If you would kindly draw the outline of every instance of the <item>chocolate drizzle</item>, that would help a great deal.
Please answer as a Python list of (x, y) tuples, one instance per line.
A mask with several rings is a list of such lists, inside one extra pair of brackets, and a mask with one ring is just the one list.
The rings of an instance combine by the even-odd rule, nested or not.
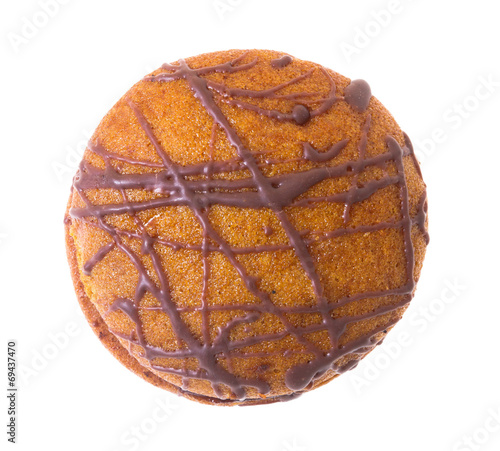
[(279, 68), (283, 68), (290, 64), (293, 60), (293, 58), (289, 55), (283, 55), (285, 56), (272, 60), (271, 63), (272, 67), (279, 69)]
[(264, 229), (264, 234), (267, 236), (271, 236), (274, 232), (272, 228), (268, 226), (265, 226)]
[[(280, 96), (279, 91), (308, 77), (311, 71), (275, 87), (260, 91), (231, 88), (203, 77), (213, 72), (230, 73), (253, 68), (258, 61), (240, 64), (245, 57), (244, 53), (237, 59), (215, 66), (193, 69), (183, 60), (162, 66), (163, 72), (146, 78), (145, 82), (162, 83), (183, 79), (212, 118), (213, 124), (208, 163), (181, 166), (171, 160), (139, 106), (129, 99), (128, 104), (140, 126), (160, 158), (161, 164), (121, 156), (107, 150), (97, 141), (89, 142), (89, 150), (103, 158), (105, 165), (103, 170), (82, 161), (73, 186), (86, 206), (69, 210), (71, 217), (108, 233), (111, 240), (83, 265), (82, 273), (89, 276), (96, 265), (113, 249), (125, 254), (138, 271), (139, 279), (134, 299), (116, 299), (108, 312), (121, 311), (135, 323), (135, 333), (130, 336), (114, 332), (119, 337), (143, 348), (142, 357), (148, 360), (153, 370), (182, 376), (184, 389), (188, 386), (190, 378), (209, 380), (217, 396), (222, 396), (222, 386), (228, 387), (237, 399), (244, 399), (250, 386), (263, 395), (270, 391), (268, 384), (259, 378), (249, 379), (235, 376), (231, 371), (231, 358), (256, 355), (241, 351), (246, 347), (263, 342), (280, 340), (288, 336), (294, 337), (312, 358), (308, 363), (291, 368), (286, 375), (286, 384), (291, 391), (300, 392), (327, 371), (343, 372), (356, 366), (356, 359), (337, 367), (337, 360), (349, 354), (360, 357), (379, 343), (374, 337), (394, 324), (390, 322), (343, 346), (338, 343), (349, 324), (383, 315), (402, 307), (411, 299), (414, 287), (414, 252), (410, 233), (414, 221), (425, 234), (426, 200), (423, 194), (416, 219), (411, 219), (403, 160), (411, 145), (408, 140), (403, 150), (392, 136), (387, 137), (387, 151), (375, 157), (366, 155), (371, 116), (366, 114), (356, 160), (335, 165), (317, 165), (310, 169), (274, 176), (265, 176), (256, 154), (246, 147), (222, 111), (217, 101), (280, 121), (290, 121), (302, 126), (343, 99), (337, 96), (334, 80), (325, 69), (319, 68), (329, 85), (328, 93), (302, 92)], [(391, 228), (401, 230), (406, 258), (406, 284), (396, 289), (361, 293), (330, 302), (327, 298), (308, 245), (319, 240), (356, 233), (369, 233)], [(259, 288), (259, 281), (250, 275), (236, 255), (290, 249), (294, 251), (313, 288), (316, 301), (315, 307), (283, 307), (273, 304), (270, 294)], [(267, 208), (273, 211), (288, 239), (288, 244), (237, 248), (231, 246), (216, 232), (209, 219), (209, 208), (215, 204), (254, 209)], [(200, 306), (177, 307), (172, 300), (168, 281), (157, 250), (157, 245), (200, 251), (203, 261), (203, 284)], [(136, 212), (167, 206), (189, 206), (204, 231), (201, 244), (189, 245), (151, 236)], [(222, 253), (235, 269), (246, 287), (260, 302), (248, 305), (208, 305), (207, 294), (210, 272), (209, 255), (213, 252)], [(352, 205), (367, 199), (379, 190), (390, 185), (399, 187), (401, 203), (401, 220), (355, 227), (348, 226)], [(292, 224), (284, 208), (290, 206), (314, 207), (320, 201), (344, 203), (343, 227), (330, 232), (298, 231)], [(167, 314), (176, 337), (187, 345), (187, 349), (167, 351), (149, 344), (143, 334), (140, 310), (159, 310)], [(229, 335), (234, 326), (256, 322), (264, 312), (278, 317), (284, 326), (283, 331), (231, 341)], [(392, 295), (400, 295), (402, 300), (360, 315), (335, 318), (331, 314), (338, 308), (356, 301)], [(325, 180), (351, 175), (351, 184), (348, 190), (331, 196), (298, 198), (315, 185)], [(303, 143), (303, 162), (321, 163), (334, 160), (350, 142), (345, 138), (324, 151), (315, 150), (310, 143)], [(345, 101), (362, 113), (367, 109), (371, 93), (365, 82), (355, 81), (345, 89)], [(245, 314), (234, 318), (221, 328), (216, 338), (210, 342), (208, 315), (210, 311), (241, 310)], [(236, 151), (237, 157), (230, 161), (213, 161), (213, 147), (217, 129), (222, 131)], [(95, 205), (88, 199), (86, 189), (118, 189), (123, 202)], [(359, 184), (359, 175), (370, 166), (385, 167), (389, 162), (395, 165), (397, 174)], [(298, 103), (288, 112), (262, 108), (245, 99), (289, 99)], [(196, 339), (180, 315), (189, 311), (200, 311), (202, 315), (202, 340)], [(138, 256), (123, 238), (141, 239), (141, 253), (150, 257), (158, 283), (153, 280)], [(196, 358), (199, 370), (163, 366), (154, 361), (159, 358)], [(300, 327), (294, 326), (287, 317), (288, 313), (321, 314), (321, 323)], [(126, 231), (111, 225), (105, 216), (127, 214), (135, 221), (136, 231)], [(304, 337), (307, 333), (327, 331), (331, 350), (326, 353)], [(124, 174), (111, 161), (159, 169), (155, 172)], [(125, 191), (133, 188), (162, 194), (146, 201), (131, 201)], [(240, 169), (248, 170), (251, 177), (232, 180), (216, 179), (213, 175)], [(141, 307), (141, 300), (147, 291), (159, 301), (158, 307)], [(276, 68), (286, 67), (293, 59), (286, 55), (269, 63)], [(275, 231), (266, 225), (263, 232), (269, 237)], [(205, 176), (188, 180), (189, 175)], [(266, 164), (280, 164), (269, 159)]]
[(347, 103), (359, 112), (364, 112), (368, 109), (369, 102), (372, 96), (370, 86), (366, 81), (362, 80), (354, 80), (345, 88), (344, 93), (344, 98)]
[(315, 149), (314, 149), (310, 143), (303, 143), (303, 151), (305, 159), (315, 162), (322, 162), (327, 161), (333, 159), (338, 156), (341, 150), (347, 145), (349, 141), (348, 139), (344, 139), (334, 144), (325, 152), (319, 152)]
[(115, 247), (115, 243), (110, 243), (105, 245), (100, 249), (99, 249), (97, 253), (83, 265), (82, 271), (84, 275), (90, 276), (93, 268), (98, 263)]

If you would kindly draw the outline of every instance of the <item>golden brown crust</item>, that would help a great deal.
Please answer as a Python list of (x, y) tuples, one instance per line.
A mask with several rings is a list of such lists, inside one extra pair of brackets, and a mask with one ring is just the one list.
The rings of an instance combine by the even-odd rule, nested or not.
[[(109, 331), (131, 334), (134, 324), (120, 311), (103, 317), (116, 297), (133, 297), (137, 279), (134, 268), (123, 254), (113, 250), (96, 267), (90, 277), (82, 273), (82, 265), (110, 240), (106, 233), (88, 223), (71, 220), (67, 211), (66, 238), (68, 258), (79, 302), (93, 330), (106, 347), (126, 367), (154, 385), (198, 402), (221, 405), (248, 405), (275, 402), (293, 393), (283, 382), (286, 371), (306, 358), (298, 343), (286, 338), (272, 343), (258, 343), (246, 349), (256, 354), (271, 350), (274, 357), (233, 359), (233, 371), (241, 376), (257, 374), (272, 386), (270, 396), (266, 397), (251, 388), (245, 401), (236, 400), (230, 390), (224, 389), (220, 400), (206, 381), (190, 379), (186, 390), (181, 377), (151, 369), (139, 348)], [(221, 130), (212, 130), (213, 121), (182, 79), (166, 83), (138, 82), (106, 115), (92, 138), (115, 154), (158, 163), (158, 157), (134, 118), (127, 101), (131, 99), (143, 112), (174, 162), (184, 165), (206, 162), (209, 142), (215, 135), (214, 159), (220, 161), (235, 158), (235, 151)], [(336, 165), (357, 157), (357, 147), (367, 115), (372, 115), (366, 156), (376, 156), (386, 151), (386, 136), (391, 135), (404, 147), (403, 134), (392, 117), (376, 99), (372, 97), (367, 113), (356, 113), (344, 102), (338, 102), (326, 113), (302, 127), (292, 123), (280, 123), (218, 100), (220, 107), (246, 145), (254, 151), (275, 150), (275, 159), (293, 159), (299, 155), (301, 141), (311, 142), (316, 149), (324, 149), (348, 136), (352, 142), (336, 160)], [(405, 276), (405, 257), (401, 250), (401, 236), (397, 230), (382, 230), (371, 234), (357, 234), (311, 243), (310, 248), (325, 288), (325, 296), (332, 300), (367, 291), (385, 290), (403, 285)], [(275, 295), (274, 300), (284, 306), (311, 305), (314, 295), (292, 251), (244, 255), (239, 258), (244, 266)], [(217, 232), (234, 247), (288, 243), (286, 237), (272, 212), (264, 209), (253, 211), (233, 207), (215, 206), (210, 208), (210, 218)], [(298, 60), (280, 71), (270, 68), (269, 61), (282, 55), (278, 52), (252, 51), (242, 61), (259, 58), (258, 66), (247, 73), (226, 74), (218, 73), (205, 76), (215, 83), (224, 83), (232, 87), (257, 90), (266, 89), (310, 70), (312, 75), (300, 85), (303, 90), (324, 91), (329, 88), (319, 65)], [(173, 298), (180, 309), (199, 304), (202, 262), (197, 252), (186, 250), (173, 251), (166, 247), (159, 250), (164, 265), (168, 270)], [(193, 214), (186, 207), (166, 207), (160, 211), (141, 212), (141, 221), (150, 224), (149, 233), (182, 243), (199, 244), (202, 232)], [(232, 304), (236, 296), (242, 302), (251, 304), (256, 302), (245, 289), (231, 265), (215, 252), (210, 261), (214, 273), (207, 297), (211, 304)], [(350, 225), (354, 227), (396, 219), (400, 213), (399, 194), (395, 186), (388, 186), (352, 208)], [(341, 226), (341, 205), (326, 203), (313, 210), (287, 206), (287, 213), (298, 230), (334, 230)], [(387, 324), (386, 330), (375, 335), (374, 341), (381, 339), (403, 313), (407, 304), (382, 315), (349, 325), (340, 341), (344, 345)], [(165, 319), (153, 312), (141, 317), (149, 343), (173, 350), (179, 347)], [(404, 164), (411, 216), (416, 217), (425, 186), (411, 156), (405, 156)], [(350, 303), (335, 311), (336, 316), (354, 316), (385, 305), (398, 305), (404, 295), (392, 295)], [(241, 50), (202, 55), (186, 60), (191, 68), (220, 64), (241, 55)], [(419, 276), (426, 248), (424, 232), (415, 224), (412, 228), (412, 240), (415, 251), (415, 281)], [(349, 178), (319, 183), (307, 192), (307, 197), (328, 195), (345, 190)], [(91, 202), (103, 204), (117, 202), (120, 194), (109, 190), (88, 190)], [(212, 314), (209, 328), (213, 339), (218, 329), (239, 313), (226, 311)], [(264, 168), (266, 176), (290, 173), (308, 166), (293, 162)], [(200, 318), (187, 312), (183, 318), (197, 337), (201, 337)], [(276, 319), (268, 317), (255, 327), (258, 334), (279, 327)], [(339, 375), (330, 370), (309, 385), (304, 392), (318, 387)], [(350, 80), (328, 69), (340, 96)], [(127, 218), (114, 216), (108, 221), (129, 231), (134, 225)], [(103, 167), (103, 159), (87, 150), (83, 159), (98, 167)], [(328, 352), (328, 345), (320, 331), (307, 337)], [(290, 109), (290, 100), (273, 100), (272, 108), (285, 111)], [(376, 167), (360, 175), (360, 182), (381, 176)], [(364, 357), (371, 349), (359, 355), (345, 355), (338, 366)], [(151, 198), (139, 190), (129, 190), (129, 196), (137, 200)], [(290, 320), (302, 326), (312, 318), (293, 314)], [(225, 179), (249, 177), (245, 171), (225, 173)], [(230, 340), (238, 340), (245, 336), (244, 328), (235, 328)], [(84, 206), (77, 195), (70, 197), (68, 208)], [(121, 162), (121, 170), (137, 173), (138, 168)], [(263, 224), (272, 227), (275, 232), (270, 238), (263, 232)], [(271, 107), (270, 101), (253, 99), (256, 106)], [(291, 358), (279, 357), (286, 349), (296, 351)], [(145, 296), (145, 305), (155, 306), (155, 298)], [(179, 364), (169, 359), (161, 359), (164, 364)], [(283, 90), (284, 94), (297, 92), (291, 87)], [(130, 240), (130, 245), (136, 250), (137, 244)]]
[[(268, 404), (283, 401), (278, 397), (273, 397), (257, 399), (247, 399), (242, 401), (238, 401), (223, 399), (195, 394), (174, 385), (159, 377), (141, 365), (109, 330), (99, 313), (90, 300), (85, 291), (81, 281), (76, 256), (76, 250), (73, 239), (69, 233), (69, 225), (65, 224), (66, 236), (66, 248), (68, 261), (73, 282), (78, 301), (83, 312), (94, 333), (110, 353), (123, 365), (131, 371), (145, 380), (155, 386), (191, 400), (205, 404), (222, 406), (247, 405), (257, 405)], [(315, 388), (322, 386), (339, 375), (333, 375), (333, 376), (315, 384)], [(70, 218), (67, 214), (65, 218)]]

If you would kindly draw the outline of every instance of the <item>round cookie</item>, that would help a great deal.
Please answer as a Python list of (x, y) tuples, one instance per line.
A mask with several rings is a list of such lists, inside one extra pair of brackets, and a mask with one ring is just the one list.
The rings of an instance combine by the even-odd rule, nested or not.
[(409, 139), (362, 80), (352, 81), (328, 69), (279, 52), (260, 50), (234, 50), (205, 54), (165, 65), (133, 86), (103, 119), (90, 141), (75, 179), (65, 218), (67, 250), (74, 284), (82, 309), (100, 340), (126, 367), (153, 384), (199, 402), (221, 405), (258, 404), (288, 400), (323, 384), (352, 368), (381, 341), (406, 310), (418, 280), (428, 242), (426, 188)]

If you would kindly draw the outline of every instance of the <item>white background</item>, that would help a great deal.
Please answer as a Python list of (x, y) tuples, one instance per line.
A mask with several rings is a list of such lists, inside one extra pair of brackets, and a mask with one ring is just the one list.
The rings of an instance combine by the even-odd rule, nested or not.
[[(1, 49), (0, 270), (2, 298), (1, 327), (1, 387), (6, 386), (6, 340), (18, 341), (18, 450), (89, 450), (266, 450), (287, 451), (338, 450), (430, 451), (496, 450), (500, 449), (499, 280), (498, 202), (500, 75), (497, 1), (375, 0), (371, 1), (177, 0), (171, 1), (65, 0), (47, 16), (38, 0), (3, 1), (0, 16)], [(417, 294), (405, 316), (382, 345), (351, 372), (333, 382), (290, 403), (244, 408), (221, 408), (199, 405), (154, 388), (121, 366), (98, 341), (79, 312), (65, 257), (62, 219), (72, 177), (85, 142), (104, 114), (131, 85), (162, 63), (205, 52), (230, 48), (270, 48), (323, 64), (351, 78), (364, 78), (412, 139), (420, 158), (429, 193), (431, 241)], [(3, 394), (1, 450), (12, 446), (6, 440), (7, 405)]]

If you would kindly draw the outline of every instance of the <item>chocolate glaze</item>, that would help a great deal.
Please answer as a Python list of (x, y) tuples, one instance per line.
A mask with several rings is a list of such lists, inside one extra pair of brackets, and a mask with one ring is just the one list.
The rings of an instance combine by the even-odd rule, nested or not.
[(292, 116), (294, 120), (298, 125), (302, 125), (306, 123), (311, 117), (310, 111), (309, 110), (306, 106), (299, 104), (295, 106), (294, 107), (292, 111)]
[(344, 93), (344, 98), (347, 103), (359, 112), (363, 112), (367, 110), (370, 100), (372, 96), (370, 86), (366, 81), (362, 80), (354, 80), (345, 88)]
[(428, 245), (430, 241), (430, 237), (428, 232), (426, 229), (426, 222), (427, 218), (428, 206), (427, 196), (425, 191), (420, 198), (419, 203), (417, 209), (417, 214), (415, 218), (415, 221), (423, 234), (425, 240), (427, 245)]
[[(355, 170), (359, 164), (362, 164), (365, 159), (368, 138), (371, 122), (371, 115), (369, 113), (363, 127), (363, 131), (361, 139), (358, 145), (358, 157), (357, 161), (352, 163), (350, 166), (354, 173), (351, 179), (351, 184), (348, 193), (348, 197), (345, 202), (343, 215), (344, 225), (347, 224), (350, 218), (350, 208), (353, 202), (351, 201), (354, 199), (358, 201), (362, 189), (357, 188), (358, 182), (359, 170)], [(388, 176), (386, 179), (391, 180)]]
[(293, 58), (289, 55), (285, 55), (281, 57), (273, 60), (271, 62), (272, 67), (277, 68), (277, 69), (285, 67), (290, 64), (293, 60)]
[(413, 146), (409, 137), (404, 131), (403, 133), (405, 141), (405, 146), (408, 153), (412, 158), (414, 162), (415, 167), (420, 177), (422, 178), (422, 174), (420, 166), (415, 154)]
[[(426, 228), (426, 224), (428, 213), (428, 205), (427, 194), (425, 190), (421, 196), (417, 208), (417, 215), (415, 221), (423, 234), (425, 240), (427, 245), (428, 245), (430, 241), (430, 237), (428, 232)], [(405, 142), (405, 147), (412, 159), (417, 172), (421, 179), (423, 178), (420, 166), (415, 153), (413, 146), (409, 137), (406, 133), (403, 133)]]
[(310, 143), (303, 143), (303, 150), (304, 158), (310, 161), (317, 162), (322, 162), (330, 160), (335, 158), (340, 152), (348, 143), (349, 141), (348, 139), (344, 139), (332, 145), (327, 151), (323, 152), (319, 152), (315, 149), (314, 149)]
[(264, 232), (266, 236), (271, 236), (274, 232), (274, 231), (271, 227), (267, 226), (264, 227)]
[[(86, 205), (81, 208), (72, 208), (69, 213), (73, 219), (104, 230), (113, 239), (83, 265), (82, 272), (87, 275), (113, 249), (123, 252), (135, 266), (139, 279), (134, 299), (116, 299), (107, 313), (121, 311), (135, 323), (135, 333), (129, 336), (114, 332), (120, 338), (140, 347), (140, 357), (147, 360), (153, 370), (182, 376), (184, 390), (191, 378), (209, 380), (216, 395), (222, 397), (222, 386), (228, 387), (236, 399), (245, 399), (248, 387), (254, 387), (264, 396), (271, 388), (262, 379), (237, 377), (231, 371), (233, 357), (271, 355), (264, 353), (248, 353), (241, 349), (256, 343), (279, 340), (291, 335), (301, 344), (311, 361), (291, 368), (286, 375), (286, 383), (291, 392), (300, 392), (329, 370), (341, 373), (354, 367), (361, 356), (381, 341), (374, 338), (396, 321), (389, 322), (343, 347), (338, 343), (349, 324), (386, 314), (402, 307), (411, 299), (414, 287), (414, 254), (410, 233), (414, 221), (425, 234), (426, 202), (423, 194), (416, 219), (411, 219), (403, 162), (404, 155), (413, 154), (408, 140), (403, 150), (392, 136), (387, 137), (387, 153), (367, 158), (366, 153), (371, 116), (366, 114), (356, 161), (325, 167), (319, 163), (335, 160), (349, 142), (346, 138), (322, 152), (303, 142), (303, 162), (318, 163), (314, 168), (270, 177), (263, 175), (258, 157), (261, 153), (252, 151), (245, 146), (216, 101), (223, 102), (281, 121), (292, 121), (301, 125), (330, 109), (342, 97), (337, 97), (335, 84), (327, 71), (320, 68), (330, 87), (327, 93), (303, 92), (279, 96), (279, 90), (308, 78), (312, 71), (273, 88), (261, 91), (230, 88), (203, 77), (214, 72), (228, 73), (252, 69), (258, 61), (240, 64), (248, 54), (243, 52), (240, 57), (219, 65), (192, 69), (181, 59), (178, 64), (161, 66), (164, 72), (145, 78), (145, 82), (167, 82), (183, 78), (214, 121), (208, 162), (186, 166), (174, 163), (157, 138), (149, 122), (136, 104), (127, 100), (138, 123), (156, 150), (161, 163), (137, 160), (110, 152), (97, 141), (89, 142), (89, 150), (102, 157), (106, 166), (102, 170), (82, 160), (73, 188)], [(331, 302), (324, 296), (323, 288), (308, 246), (311, 242), (349, 234), (375, 232), (387, 228), (402, 230), (406, 262), (407, 281), (402, 287), (390, 290), (360, 293)], [(293, 249), (310, 281), (317, 301), (314, 307), (281, 307), (274, 304), (269, 294), (259, 287), (259, 281), (249, 275), (236, 256), (247, 253), (276, 251)], [(209, 221), (208, 210), (214, 204), (247, 208), (267, 208), (272, 210), (286, 233), (289, 245), (261, 245), (253, 248), (234, 248), (219, 236)], [(203, 285), (200, 305), (181, 308), (173, 303), (167, 278), (154, 245), (164, 245), (175, 249), (191, 249), (200, 251), (203, 259)], [(165, 206), (189, 206), (203, 229), (203, 239), (200, 245), (188, 245), (150, 236), (136, 212)], [(221, 252), (234, 267), (247, 288), (261, 302), (249, 305), (208, 305), (206, 297), (210, 273), (209, 256), (211, 252)], [(367, 226), (349, 227), (350, 207), (389, 185), (398, 186), (401, 199), (401, 220)], [(289, 206), (313, 207), (319, 201), (340, 202), (344, 204), (344, 227), (331, 231), (297, 231), (283, 209)], [(149, 344), (143, 334), (140, 310), (158, 310), (167, 314), (177, 338), (187, 345), (187, 349), (167, 351)], [(270, 313), (281, 319), (284, 331), (232, 341), (228, 338), (234, 326), (256, 322), (263, 313)], [(332, 318), (332, 312), (342, 306), (357, 301), (384, 296), (400, 296), (397, 302), (354, 317)], [(322, 180), (351, 175), (351, 187), (345, 192), (325, 197), (296, 199)], [(365, 82), (354, 81), (346, 89), (346, 102), (362, 113), (366, 110), (371, 94)], [(222, 162), (212, 160), (216, 128), (223, 131), (238, 154), (235, 160)], [(221, 328), (216, 338), (210, 343), (208, 317), (209, 311), (240, 310), (245, 314), (234, 318)], [(84, 191), (95, 188), (120, 190), (123, 202), (115, 204), (93, 205)], [(397, 174), (358, 185), (358, 177), (365, 168), (372, 166), (384, 167), (389, 162), (395, 163)], [(292, 99), (298, 102), (290, 112), (265, 109), (240, 98)], [(196, 339), (180, 316), (186, 311), (201, 311), (203, 341)], [(153, 281), (138, 255), (124, 242), (123, 237), (142, 240), (141, 252), (151, 258), (158, 283)], [(322, 315), (321, 323), (298, 328), (288, 321), (287, 313), (309, 313)], [(138, 228), (134, 233), (109, 225), (105, 217), (112, 214), (129, 214)], [(185, 366), (161, 366), (154, 359), (161, 358), (184, 359), (188, 357), (198, 359), (199, 370), (187, 370)], [(304, 337), (308, 332), (328, 331), (330, 350), (327, 354)], [(148, 190), (162, 195), (147, 201), (130, 201), (125, 190), (130, 188)], [(160, 171), (138, 174), (123, 174), (113, 161), (148, 167)], [(234, 180), (214, 179), (214, 174), (247, 168), (251, 177)], [(157, 307), (140, 306), (141, 298), (149, 291), (159, 302)], [(281, 68), (292, 62), (290, 57), (286, 56), (271, 62), (272, 67)], [(338, 367), (337, 360), (351, 354), (351, 359)], [(274, 231), (266, 225), (264, 232), (267, 237)], [(205, 176), (188, 181), (187, 175)], [(304, 103), (316, 106), (309, 109)]]
[(98, 263), (115, 247), (115, 243), (113, 242), (108, 244), (107, 244), (100, 248), (95, 255), (88, 260), (83, 266), (82, 271), (84, 275), (90, 276), (93, 268)]

